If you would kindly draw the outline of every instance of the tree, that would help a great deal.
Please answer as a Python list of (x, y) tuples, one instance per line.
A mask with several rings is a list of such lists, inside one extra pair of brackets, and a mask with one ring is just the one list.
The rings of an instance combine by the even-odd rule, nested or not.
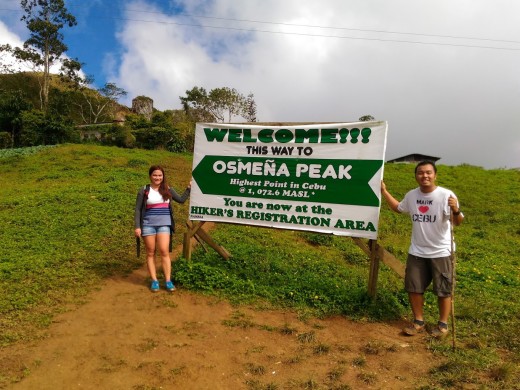
[(203, 87), (195, 87), (190, 90), (186, 90), (186, 97), (180, 97), (181, 103), (186, 113), (195, 121), (208, 121), (223, 122), (227, 119), (231, 123), (233, 116), (239, 115), (251, 121), (250, 118), (256, 119), (256, 104), (252, 93), (247, 98), (235, 89), (226, 87), (212, 89), (209, 93)]
[(62, 118), (51, 115), (47, 115), (40, 110), (29, 110), (21, 112), (22, 125), (22, 129), (20, 133), (20, 146), (24, 147), (28, 146), (47, 145), (52, 145), (66, 142), (79, 141), (79, 139), (74, 131), (73, 126)]
[(233, 116), (241, 114), (244, 100), (244, 96), (235, 89), (224, 87), (222, 88), (216, 88), (210, 91), (209, 95), (210, 107), (215, 116), (219, 122), (224, 122), (226, 113), (228, 118), (228, 122), (231, 122)]
[(216, 117), (211, 111), (211, 106), (208, 94), (204, 88), (195, 86), (190, 90), (186, 90), (186, 97), (180, 97), (181, 104), (189, 119), (195, 122), (201, 121), (206, 122), (212, 122), (216, 121)]
[(118, 87), (115, 83), (108, 82), (103, 87), (96, 90), (95, 91), (89, 88), (83, 86), (80, 90), (84, 103), (75, 103), (79, 108), (81, 117), (84, 123), (87, 124), (97, 123), (102, 118), (108, 118), (112, 117), (117, 106), (117, 103), (120, 98), (126, 96), (127, 92), (122, 88)]
[(10, 133), (10, 147), (18, 146), (20, 138), (20, 134), (22, 129), (22, 112), (31, 109), (31, 104), (27, 101), (23, 92), (19, 90), (9, 91), (0, 90), (0, 132), (4, 131)]
[(254, 99), (254, 96), (251, 92), (247, 97), (244, 104), (242, 116), (249, 122), (255, 122), (257, 121), (256, 114), (257, 114), (256, 103)]
[(42, 72), (40, 88), (40, 98), (41, 108), (45, 113), (48, 109), (50, 81), (50, 69), (52, 65), (61, 60), (61, 71), (69, 76), (78, 74), (81, 64), (76, 60), (63, 60), (62, 56), (68, 49), (63, 40), (62, 28), (66, 25), (71, 27), (77, 24), (74, 16), (67, 11), (63, 0), (21, 0), (21, 6), (25, 14), (21, 17), (30, 32), (30, 36), (24, 43), (22, 48), (18, 47), (12, 48), (8, 45), (3, 45), (0, 50), (10, 52), (18, 61), (32, 64), (34, 69)]

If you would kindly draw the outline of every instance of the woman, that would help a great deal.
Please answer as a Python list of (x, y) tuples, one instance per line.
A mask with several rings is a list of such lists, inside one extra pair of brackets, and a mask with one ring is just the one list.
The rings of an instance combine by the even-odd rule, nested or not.
[(152, 280), (150, 288), (152, 292), (158, 292), (160, 287), (157, 277), (155, 262), (155, 256), (156, 248), (158, 249), (161, 257), (162, 267), (165, 279), (165, 287), (167, 291), (172, 291), (176, 288), (171, 280), (171, 262), (169, 253), (171, 250), (171, 241), (175, 226), (171, 199), (179, 203), (183, 203), (189, 198), (191, 185), (190, 184), (181, 196), (174, 190), (168, 186), (164, 170), (161, 166), (156, 165), (149, 168), (150, 184), (140, 189), (137, 195), (134, 218), (135, 228), (135, 236), (139, 238), (142, 237), (146, 248), (146, 259), (148, 271)]

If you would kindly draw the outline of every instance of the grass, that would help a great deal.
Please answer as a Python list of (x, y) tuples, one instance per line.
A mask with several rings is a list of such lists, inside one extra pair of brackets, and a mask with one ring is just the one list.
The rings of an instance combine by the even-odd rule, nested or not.
[[(65, 145), (51, 148), (25, 149), (0, 154), (0, 180), (3, 185), (0, 201), (0, 292), (0, 347), (38, 338), (52, 321), (55, 314), (81, 303), (84, 296), (109, 275), (125, 274), (142, 265), (143, 259), (136, 259), (132, 216), (137, 189), (148, 181), (147, 170), (152, 163), (163, 163), (175, 189), (182, 190), (189, 180), (191, 173), (191, 157), (160, 151), (145, 151), (81, 145)], [(515, 170), (488, 170), (466, 165), (452, 167), (439, 165), (438, 184), (451, 189), (458, 195), (466, 220), (455, 232), (457, 247), (456, 325), (458, 350), (452, 351), (449, 341), (430, 341), (431, 353), (443, 355), (447, 362), (431, 371), (431, 384), (436, 387), (462, 387), (468, 384), (488, 388), (513, 388), (520, 380), (520, 303), (514, 298), (520, 286), (520, 259), (517, 252), (520, 247), (520, 172)], [(196, 250), (190, 262), (179, 258), (174, 269), (174, 279), (183, 288), (223, 297), (234, 303), (252, 303), (262, 307), (276, 306), (295, 309), (305, 318), (340, 315), (365, 321), (385, 321), (407, 317), (410, 313), (401, 279), (383, 265), (379, 273), (377, 300), (367, 297), (368, 259), (349, 238), (220, 223), (210, 235), (231, 252), (232, 258), (225, 262), (214, 251)], [(381, 210), (379, 243), (404, 262), (409, 244), (410, 223), (407, 217), (393, 213), (384, 205)], [(385, 182), (391, 193), (399, 199), (415, 185), (412, 165), (390, 164), (385, 167)], [(437, 318), (436, 299), (429, 291), (426, 295), (427, 323), (434, 324)], [(180, 243), (188, 207), (175, 205), (178, 231), (174, 239)], [(250, 326), (237, 312), (229, 321), (228, 326)], [(390, 351), (387, 346), (368, 345), (365, 354), (371, 351)], [(313, 342), (312, 334), (298, 334), (299, 342)], [(296, 334), (297, 330), (286, 325), (280, 331), (285, 334)], [(370, 383), (378, 379), (365, 372), (361, 380)], [(313, 380), (309, 380), (303, 387), (314, 388)], [(355, 364), (363, 366), (361, 357)]]
[[(188, 183), (191, 163), (189, 157), (172, 155), (166, 152), (125, 150), (106, 147), (68, 145), (59, 147), (20, 149), (18, 154), (0, 154), (0, 181), (3, 185), (0, 200), (0, 218), (2, 225), (0, 232), (0, 327), (0, 346), (35, 337), (52, 322), (53, 315), (71, 304), (75, 304), (103, 278), (114, 273), (128, 273), (142, 264), (142, 259), (136, 259), (133, 235), (133, 209), (138, 188), (148, 182), (148, 166), (159, 161), (173, 174), (182, 173), (182, 180), (174, 176), (173, 187), (181, 190)], [(186, 218), (187, 208), (176, 207), (177, 214), (181, 221)], [(180, 232), (175, 239), (180, 242)]]

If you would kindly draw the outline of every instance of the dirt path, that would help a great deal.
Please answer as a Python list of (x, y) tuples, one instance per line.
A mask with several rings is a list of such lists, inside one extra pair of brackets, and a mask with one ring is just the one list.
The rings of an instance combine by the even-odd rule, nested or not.
[(49, 329), (47, 338), (30, 345), (11, 347), (0, 350), (0, 363), (25, 379), (6, 386), (13, 389), (232, 389), (412, 389), (427, 383), (428, 370), (437, 364), (426, 350), (425, 338), (405, 338), (399, 334), (403, 324), (359, 324), (340, 318), (300, 320), (294, 312), (277, 310), (262, 311), (249, 307), (233, 307), (229, 303), (180, 289), (171, 294), (164, 291), (154, 294), (149, 292), (145, 284), (146, 272), (144, 267), (127, 277), (107, 280), (99, 290), (90, 294), (87, 303), (72, 311), (57, 316)]

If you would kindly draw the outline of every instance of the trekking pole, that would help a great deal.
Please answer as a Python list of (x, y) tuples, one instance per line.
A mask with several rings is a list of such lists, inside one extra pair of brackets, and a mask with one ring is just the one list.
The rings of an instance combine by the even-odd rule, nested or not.
[(454, 211), (450, 210), (450, 223), (451, 253), (450, 257), (452, 269), (451, 272), (452, 285), (451, 290), (451, 313), (452, 335), (452, 349), (455, 350), (456, 346), (455, 335), (456, 337), (455, 318), (454, 310), (455, 308), (455, 284), (456, 282), (455, 277), (456, 257), (454, 247), (454, 217), (453, 212)]

